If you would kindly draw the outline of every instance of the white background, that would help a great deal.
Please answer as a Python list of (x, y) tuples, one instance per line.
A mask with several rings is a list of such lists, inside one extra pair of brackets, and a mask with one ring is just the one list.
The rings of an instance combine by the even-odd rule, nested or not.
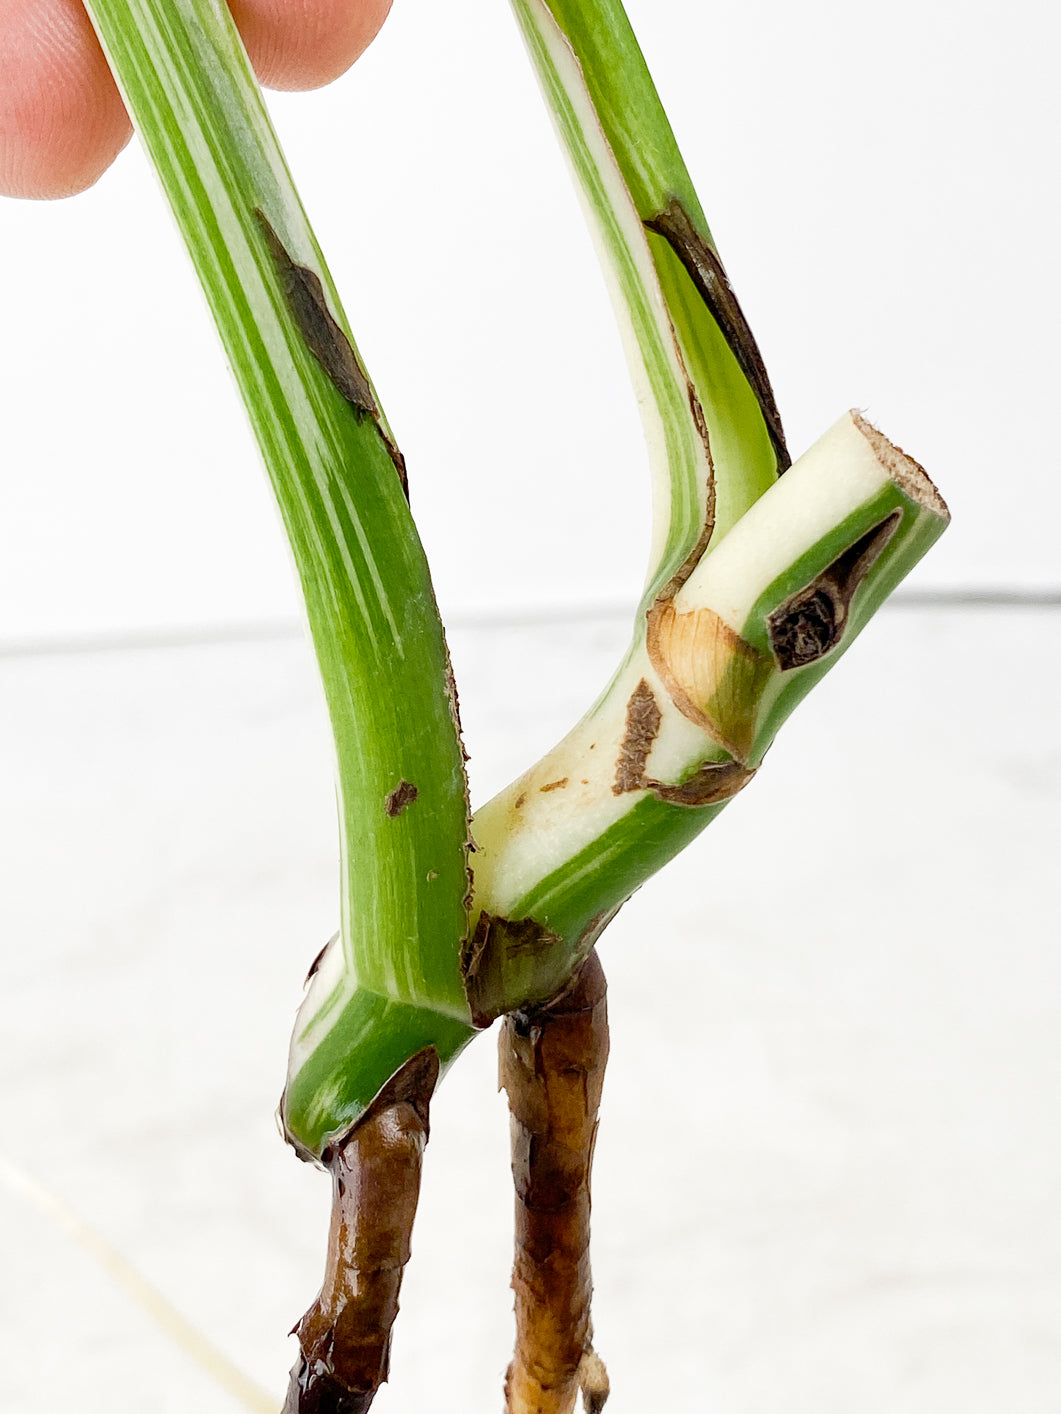
[[(1061, 510), (1056, 444), (1061, 223), (1054, 144), (1061, 108), (1042, 6), (905, 0), (887, 7), (752, 0), (739, 5), (633, 0), (631, 13), (733, 281), (762, 347), (795, 454), (856, 404), (932, 473), (954, 511), (955, 526), (916, 576), (919, 586), (1057, 586), (1056, 524)], [(635, 597), (647, 547), (647, 493), (640, 429), (591, 246), (507, 6), (476, 0), (399, 0), (377, 44), (348, 77), (325, 92), (271, 99), (287, 154), (409, 465), (412, 495), (445, 613), (611, 604)], [(90, 195), (56, 205), (6, 203), (0, 211), (7, 334), (0, 355), (6, 466), (0, 490), (0, 642), (152, 628), (295, 620), (294, 592), (269, 494), (196, 286), (142, 156), (132, 149)]]
[[(1057, 608), (921, 606), (887, 609), (785, 729), (758, 781), (693, 848), (630, 903), (605, 939), (615, 1035), (595, 1173), (596, 1325), (615, 1380), (612, 1410), (730, 1414), (1047, 1414), (1061, 1406), (1061, 1000), (1055, 876), (1061, 787)], [(0, 482), (0, 996), (1, 1155), (61, 1196), (278, 1398), (293, 1350), (283, 1336), (320, 1281), (327, 1189), (282, 1148), (271, 1121), (304, 969), (335, 925), (336, 865), (328, 738), (277, 519), (203, 305), (144, 161), (132, 148), (94, 191), (72, 202), (0, 205), (5, 321), (0, 366), (4, 467)], [(923, 590), (1058, 593), (1057, 314), (1056, 22), (1038, 5), (629, 2), (629, 7), (734, 283), (765, 354), (794, 453), (855, 404), (928, 468), (952, 507), (955, 523), (910, 582)], [(409, 464), (413, 500), (451, 633), (477, 801), (501, 785), (575, 718), (613, 665), (644, 567), (648, 500), (640, 431), (592, 251), (512, 23), (502, 4), (403, 0), (354, 74), (324, 93), (270, 99), (290, 161)], [(496, 1409), (510, 1337), (506, 1126), (487, 1038), (476, 1043), (439, 1092), (421, 1214), (382, 1413)], [(184, 1359), (54, 1222), (0, 1187), (0, 1407), (46, 1414), (75, 1400), (79, 1414), (230, 1414), (237, 1406)]]

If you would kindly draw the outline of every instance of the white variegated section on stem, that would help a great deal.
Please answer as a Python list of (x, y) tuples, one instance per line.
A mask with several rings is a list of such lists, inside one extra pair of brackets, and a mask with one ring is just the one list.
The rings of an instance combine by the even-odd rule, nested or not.
[(673, 600), (677, 614), (709, 607), (735, 632), (742, 632), (751, 608), (776, 577), (880, 491), (891, 478), (849, 412), (792, 465), (781, 479), (751, 507), (722, 540), (710, 548)]
[[(608, 690), (582, 722), (533, 768), (477, 813), (472, 824), (481, 851), (475, 858), (476, 904), (501, 915), (612, 827), (644, 797), (645, 790), (613, 792), (626, 723), (627, 705), (640, 679), (649, 684), (661, 713), (660, 727), (645, 765), (646, 778), (674, 785), (707, 760), (725, 760), (731, 755), (707, 727), (682, 714), (650, 661), (643, 638), (638, 637)], [(935, 493), (917, 465), (891, 448), (882, 460), (852, 412), (844, 416), (747, 511), (715, 549), (711, 549), (672, 602), (679, 615), (705, 610), (719, 617), (738, 636), (746, 630), (750, 613), (765, 591), (806, 554), (836, 537), (836, 556), (848, 548), (842, 527), (896, 478), (886, 460), (903, 457), (902, 490), (910, 492), (919, 477), (925, 484), (927, 503)], [(769, 699), (782, 675), (775, 671), (759, 689)]]
[(690, 409), (691, 387), (640, 218), (591, 99), (578, 58), (543, 0), (512, 0), (569, 163), (613, 303), (642, 418), (652, 472), (653, 529), (647, 582), (655, 579), (667, 550), (683, 540), (696, 541), (704, 524), (713, 473), (709, 450)]
[(534, 885), (558, 870), (631, 811), (645, 792), (638, 790), (616, 794), (613, 789), (626, 726), (627, 705), (641, 680), (647, 681), (662, 715), (646, 768), (654, 779), (670, 782), (714, 750), (723, 758), (725, 754), (699, 726), (680, 714), (652, 666), (642, 642), (632, 650), (604, 698), (556, 747), (472, 818), (478, 850), (473, 863), (476, 906), (504, 916)]
[(357, 989), (357, 978), (352, 959), (345, 953), (340, 934), (336, 934), (325, 947), (306, 982), (306, 990), (296, 1016), (290, 1046), (289, 1074), (295, 1074), (329, 1030), (338, 1015)]

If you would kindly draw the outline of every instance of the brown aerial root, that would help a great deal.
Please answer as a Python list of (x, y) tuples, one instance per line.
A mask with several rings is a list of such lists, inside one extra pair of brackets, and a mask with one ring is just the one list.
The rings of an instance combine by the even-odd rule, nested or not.
[(283, 1414), (365, 1414), (388, 1373), (392, 1324), (397, 1314), (400, 1283), (410, 1252), (410, 1238), (419, 1195), (422, 1161), (429, 1130), (429, 1103), (440, 1071), (437, 1053), (432, 1047), (415, 1055), (387, 1084), (352, 1130), (325, 1155), (333, 1177), (333, 1205), (325, 1277), (320, 1295), (296, 1326), (301, 1355), (292, 1372)]
[(516, 1239), (512, 1286), (515, 1293), (516, 1349), (505, 1380), (506, 1414), (571, 1414), (581, 1387), (587, 1414), (600, 1414), (609, 1391), (605, 1366), (592, 1349), (590, 1307), (592, 1286), (589, 1255), (590, 1177), (598, 1111), (609, 1046), (605, 976), (594, 950), (564, 993), (542, 1007), (507, 1015), (500, 1036), (500, 1085), (507, 1091), (511, 1115), (512, 1169), (516, 1192)]

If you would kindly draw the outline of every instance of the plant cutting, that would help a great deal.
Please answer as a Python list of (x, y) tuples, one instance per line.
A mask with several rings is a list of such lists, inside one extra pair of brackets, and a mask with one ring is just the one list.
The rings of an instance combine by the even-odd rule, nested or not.
[(505, 1395), (510, 1411), (570, 1410), (580, 1388), (590, 1409), (603, 1404), (608, 1382), (590, 1335), (588, 1222), (591, 1145), (608, 1042), (597, 940), (622, 903), (752, 780), (784, 718), (843, 653), (878, 606), (946, 526), (947, 510), (925, 473), (855, 412), (792, 463), (770, 384), (622, 9), (614, 0), (517, 0), (513, 7), (588, 209), (618, 310), (649, 436), (655, 529), (649, 571), (626, 654), (585, 719), (498, 797), (469, 815), (455, 695), (441, 626), (407, 498), (410, 474), (299, 203), (226, 6), (218, 0), (88, 0), (88, 8), (198, 270), (260, 443), (292, 547), (335, 737), (341, 850), (340, 929), (313, 966), (295, 1029), (281, 1114), (291, 1144), (334, 1176), (334, 1211), (323, 1290), (299, 1324), (300, 1349), (286, 1408), (366, 1410), (387, 1370), (391, 1328), (416, 1205), (433, 1089), (467, 1043), (501, 1018), (502, 1077), (512, 1107), (517, 1209), (517, 1344)]

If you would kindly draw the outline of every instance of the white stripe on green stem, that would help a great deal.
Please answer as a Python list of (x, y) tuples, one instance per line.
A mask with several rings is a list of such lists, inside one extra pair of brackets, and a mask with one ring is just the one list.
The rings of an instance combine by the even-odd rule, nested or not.
[(845, 420), (781, 480), (783, 444), (763, 375), (642, 59), (617, 0), (513, 0), (593, 221), (640, 382), (655, 470), (656, 535), (648, 587), (627, 659), (595, 708), (558, 748), (476, 816), (474, 928), (467, 931), (467, 819), (464, 778), (444, 645), (427, 570), (399, 478), (404, 468), (292, 185), (225, 4), (218, 0), (86, 0), (195, 262), (266, 460), (300, 576), (337, 744), (342, 872), (342, 931), (316, 967), (295, 1030), (283, 1113), (292, 1142), (317, 1157), (411, 1055), (431, 1044), (447, 1065), (473, 1033), (469, 1022), (549, 995), (563, 984), (617, 905), (710, 820), (752, 774), (785, 714), (842, 652), (884, 597), (945, 526), (946, 512), (924, 475), (856, 417)]
[[(335, 737), (339, 804), (343, 967), (331, 1003), (340, 1013), (361, 988), (411, 1010), (426, 1002), (442, 1049), (453, 1052), (452, 1027), (468, 1019), (458, 957), (465, 926), (467, 811), (464, 771), (449, 685), (446, 650), (426, 564), (398, 474), (394, 440), (363, 369), (331, 280), (307, 222), (224, 0), (86, 0), (132, 116), (161, 180), (207, 296), (271, 478), (298, 571)], [(350, 366), (345, 381), (318, 345), (329, 340)], [(317, 319), (316, 348), (306, 328)]]
[[(669, 241), (645, 228), (677, 204), (699, 241), (713, 253), (711, 234), (625, 12), (617, 0), (511, 0), (577, 183), (609, 282), (645, 420), (653, 473), (655, 533), (649, 568), (646, 605), (701, 544), (706, 529), (722, 535), (776, 478), (778, 462), (757, 396), (716, 320)], [(699, 422), (690, 407), (690, 390), (708, 435), (714, 486), (706, 485)]]

